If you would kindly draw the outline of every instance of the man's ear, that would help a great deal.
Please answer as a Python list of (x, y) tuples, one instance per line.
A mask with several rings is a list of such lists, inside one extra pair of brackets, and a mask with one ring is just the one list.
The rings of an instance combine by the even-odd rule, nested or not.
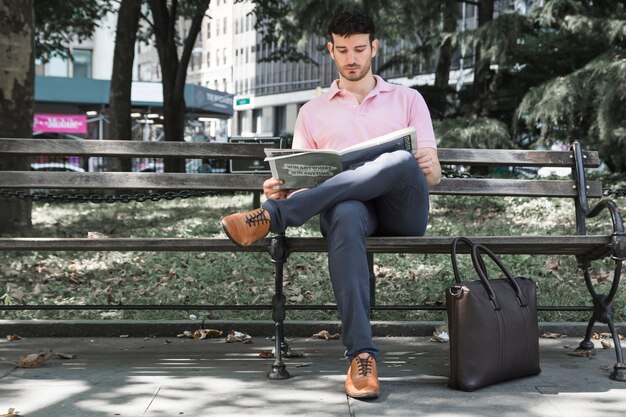
[(329, 52), (332, 59), (334, 60), (334, 45), (333, 43), (329, 41), (327, 44), (327, 48)]
[(372, 42), (372, 56), (373, 58), (376, 54), (378, 49), (379, 43), (377, 39), (374, 39)]

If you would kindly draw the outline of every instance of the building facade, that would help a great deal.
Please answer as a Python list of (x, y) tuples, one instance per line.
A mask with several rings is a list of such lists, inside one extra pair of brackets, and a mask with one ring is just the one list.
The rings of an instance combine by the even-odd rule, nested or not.
[[(316, 63), (268, 62), (263, 61), (273, 50), (273, 45), (264, 43), (255, 29), (254, 3), (250, 1), (240, 2), (233, 0), (213, 0), (207, 12), (188, 70), (188, 82), (228, 93), (234, 94), (234, 116), (227, 125), (227, 136), (275, 136), (292, 133), (299, 107), (325, 90), (337, 76), (337, 71), (325, 47), (326, 39), (313, 37), (307, 40), (304, 49)], [(394, 83), (406, 85), (432, 85), (434, 81), (435, 56), (431, 61), (425, 62), (409, 77), (401, 64), (379, 73), (386, 79)], [(455, 52), (449, 84), (459, 88), (473, 80), (473, 55), (472, 48), (460, 48)], [(137, 52), (138, 78), (144, 81), (158, 80), (158, 59), (153, 47), (142, 46)], [(459, 2), (458, 31), (471, 30), (477, 28), (477, 5), (470, 3)], [(514, 12), (527, 13), (536, 0), (495, 0), (495, 14)], [(378, 68), (397, 50), (407, 46), (402, 42), (392, 47), (385, 47), (384, 42), (379, 53), (373, 63), (373, 70), (378, 73)], [(215, 135), (217, 121), (205, 119), (205, 124), (210, 135)]]

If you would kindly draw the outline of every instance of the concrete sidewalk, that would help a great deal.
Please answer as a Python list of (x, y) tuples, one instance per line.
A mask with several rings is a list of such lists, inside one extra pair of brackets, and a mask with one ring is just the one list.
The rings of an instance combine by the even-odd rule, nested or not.
[[(604, 417), (623, 416), (626, 411), (626, 384), (610, 380), (607, 375), (615, 360), (614, 350), (603, 350), (598, 343), (597, 355), (591, 358), (570, 356), (566, 353), (578, 345), (579, 338), (540, 339), (542, 372), (539, 376), (503, 383), (470, 394), (452, 390), (446, 387), (448, 368), (448, 345), (429, 341), (429, 337), (393, 337), (376, 339), (382, 352), (379, 368), (383, 393), (379, 400), (361, 401), (348, 398), (342, 391), (346, 368), (341, 342), (300, 338), (290, 339), (290, 346), (295, 351), (304, 353), (306, 357), (285, 359), (292, 378), (282, 381), (268, 381), (265, 376), (273, 360), (259, 358), (259, 352), (273, 348), (272, 340), (255, 337), (252, 344), (226, 343), (223, 338), (206, 340), (179, 339), (175, 337), (141, 338), (25, 338), (19, 341), (0, 341), (0, 416), (12, 407), (22, 416), (34, 417), (105, 416), (374, 416), (531, 416)], [(39, 352), (77, 354), (73, 360), (52, 356), (43, 367), (27, 369), (15, 367), (11, 362), (17, 362), (20, 356)]]

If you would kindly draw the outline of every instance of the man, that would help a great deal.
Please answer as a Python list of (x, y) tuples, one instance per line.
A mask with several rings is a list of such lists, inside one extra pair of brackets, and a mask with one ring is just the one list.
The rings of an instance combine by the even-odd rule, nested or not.
[(371, 18), (359, 10), (339, 12), (330, 23), (328, 49), (339, 72), (339, 79), (334, 81), (328, 92), (310, 101), (301, 108), (295, 126), (293, 148), (326, 148), (339, 150), (371, 138), (413, 125), (417, 130), (418, 149), (414, 155), (404, 151), (387, 153), (355, 169), (342, 172), (316, 187), (293, 193), (275, 188), (281, 182), (273, 177), (265, 181), (263, 189), (267, 200), (260, 209), (223, 217), (221, 224), (228, 237), (238, 245), (247, 246), (265, 237), (270, 232), (281, 233), (289, 226), (298, 226), (319, 213), (322, 234), (328, 239), (329, 271), (342, 323), (342, 337), (350, 364), (345, 385), (346, 393), (354, 398), (377, 398), (380, 394), (376, 363), (378, 349), (373, 342), (370, 321), (369, 274), (365, 241), (367, 236), (376, 235), (400, 236), (423, 235), (427, 224), (429, 204), (429, 188), (439, 183), (441, 174), (430, 115), (422, 96), (415, 90), (386, 83), (383, 79), (372, 74), (371, 62), (378, 49), (378, 42), (374, 37), (375, 26)]

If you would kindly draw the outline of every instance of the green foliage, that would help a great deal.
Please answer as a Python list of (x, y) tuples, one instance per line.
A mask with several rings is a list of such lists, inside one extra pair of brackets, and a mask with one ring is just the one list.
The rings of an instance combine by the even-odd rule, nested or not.
[(507, 125), (499, 120), (487, 118), (459, 117), (436, 120), (433, 123), (436, 135), (440, 146), (451, 148), (475, 148), (479, 149), (494, 148), (498, 149), (505, 148), (510, 148), (513, 146)]
[(402, 40), (408, 40), (420, 46), (400, 50), (392, 57), (393, 61), (385, 64), (382, 69), (399, 62), (406, 64), (408, 73), (415, 74), (414, 68), (417, 68), (416, 59), (421, 59), (425, 56), (431, 57), (435, 48), (441, 41), (440, 30), (437, 24), (442, 6), (441, 2), (422, 0), (408, 2), (400, 0), (352, 0), (340, 2), (329, 0), (314, 1), (308, 0), (292, 0), (287, 2), (280, 0), (254, 0), (255, 5), (256, 27), (262, 35), (264, 42), (274, 44), (276, 48), (268, 57), (263, 59), (267, 61), (312, 61), (304, 49), (305, 42), (308, 38), (316, 36), (327, 39), (327, 26), (332, 15), (343, 8), (354, 6), (361, 7), (375, 18), (378, 38), (384, 39), (387, 45), (391, 46)]
[(626, 171), (626, 117), (618, 109), (626, 109), (626, 54), (615, 52), (603, 55), (570, 74), (549, 81), (533, 89), (525, 96), (517, 110), (517, 115), (529, 129), (538, 128), (540, 141), (546, 145), (558, 140), (566, 140), (579, 137), (585, 147), (598, 149), (612, 171)]
[[(2, 318), (185, 319), (191, 312), (201, 318), (220, 319), (272, 319), (269, 311), (250, 312), (232, 311), (115, 311), (117, 304), (270, 304), (273, 293), (274, 267), (266, 253), (94, 252), (1, 252), (0, 261), (5, 266), (0, 273), (1, 302), (16, 304), (29, 303), (66, 304), (111, 304), (111, 311), (8, 311), (1, 314)], [(172, 237), (225, 237), (219, 227), (219, 218), (227, 213), (248, 209), (253, 199), (248, 193), (231, 196), (209, 197), (184, 200), (108, 205), (82, 204), (35, 204), (33, 216), (37, 234), (42, 237), (65, 236), (83, 237), (90, 231), (97, 231), (112, 237), (149, 236)], [(556, 235), (575, 233), (573, 203), (569, 200), (552, 200), (536, 198), (449, 197), (432, 196), (431, 219), (427, 231), (430, 236), (477, 235)], [(453, 281), (448, 255), (398, 254), (376, 254), (375, 259), (377, 304), (423, 304), (443, 306), (444, 291)], [(538, 283), (540, 305), (589, 305), (590, 301), (574, 257), (518, 255), (502, 257), (507, 265), (517, 274), (532, 278)], [(326, 253), (293, 253), (285, 265), (285, 293), (288, 304), (334, 304), (334, 298), (329, 278)], [(610, 261), (599, 261), (592, 264), (591, 276), (598, 292), (606, 294), (612, 268)], [(375, 311), (374, 319), (445, 319), (443, 313)], [(287, 319), (337, 319), (337, 312), (304, 311), (288, 311)], [(290, 236), (319, 236), (319, 222), (314, 219), (304, 226), (287, 230)], [(588, 224), (589, 233), (607, 233), (612, 225), (610, 219), (606, 216)], [(586, 320), (588, 314), (561, 313), (541, 314), (551, 320)], [(623, 320), (626, 294), (620, 290), (616, 303), (616, 320)], [(461, 272), (469, 279), (473, 279), (470, 259), (461, 258)]]
[(531, 30), (531, 23), (526, 16), (515, 13), (501, 15), (488, 24), (484, 25), (477, 29), (471, 38), (471, 44), (481, 43), (481, 59), (486, 61), (490, 64), (505, 65), (509, 63), (508, 57), (518, 48), (522, 37)]
[(36, 57), (46, 62), (55, 55), (68, 59), (72, 59), (71, 53), (69, 49), (70, 41), (75, 40), (82, 41), (90, 38), (94, 30), (100, 23), (102, 18), (113, 9), (113, 0), (35, 0), (34, 5), (36, 29), (35, 34), (35, 47)]

